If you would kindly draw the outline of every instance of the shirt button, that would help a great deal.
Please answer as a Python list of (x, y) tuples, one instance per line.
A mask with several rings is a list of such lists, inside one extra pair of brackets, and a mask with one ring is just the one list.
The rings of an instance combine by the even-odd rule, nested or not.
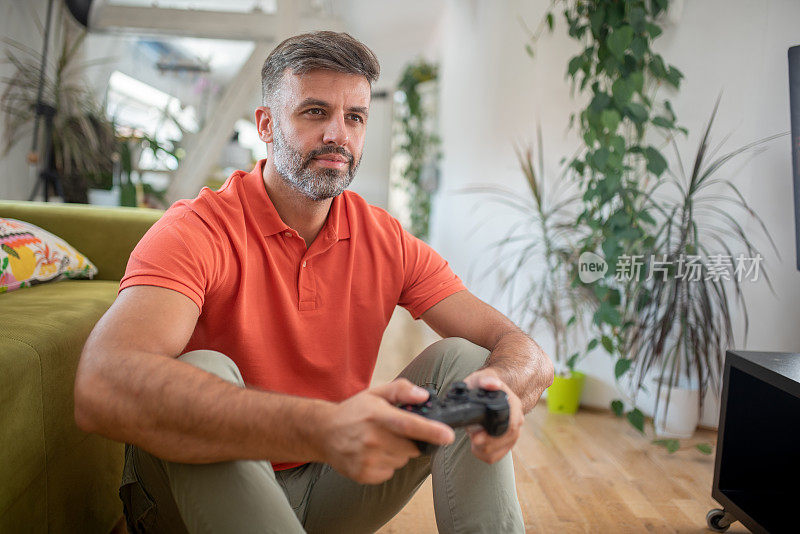
[(306, 267), (306, 262), (305, 260), (302, 264), (302, 267)]
[(291, 237), (291, 233), (287, 231), (286, 233), (285, 231), (285, 236), (287, 237)]

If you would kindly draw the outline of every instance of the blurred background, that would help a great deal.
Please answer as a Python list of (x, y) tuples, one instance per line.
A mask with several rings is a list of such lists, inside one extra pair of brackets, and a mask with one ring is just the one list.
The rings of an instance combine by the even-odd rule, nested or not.
[[(387, 209), (446, 258), (474, 293), (516, 320), (553, 355), (574, 313), (564, 312), (553, 325), (553, 314), (542, 313), (542, 276), (550, 264), (544, 255), (517, 261), (526, 240), (507, 241), (517, 221), (538, 241), (537, 215), (531, 177), (542, 180), (548, 189), (584, 194), (587, 179), (569, 175), (569, 163), (586, 155), (588, 123), (581, 125), (581, 113), (592, 106), (593, 92), (577, 82), (585, 40), (571, 35), (567, 13), (582, 3), (527, 0), (102, 0), (74, 3), (81, 25), (60, 0), (54, 2), (43, 97), (57, 109), (49, 135), (42, 121), (37, 152), (31, 151), (48, 0), (3, 0), (0, 10), (4, 54), (1, 134), (4, 150), (0, 165), (0, 199), (44, 200), (44, 187), (35, 189), (42, 164), (41, 147), (50, 134), (61, 188), (50, 189), (48, 200), (165, 208), (179, 198), (193, 198), (204, 185), (215, 189), (236, 169), (248, 170), (267, 153), (256, 133), (252, 115), (260, 102), (260, 69), (268, 52), (285, 37), (312, 29), (347, 31), (370, 47), (381, 61), (381, 78), (374, 86), (363, 163), (351, 188), (371, 203)], [(626, 168), (626, 179), (641, 185), (691, 166), (717, 101), (711, 144), (724, 152), (782, 133), (727, 165), (725, 179), (734, 181), (749, 209), (762, 219), (740, 218), (741, 230), (749, 241), (723, 236), (734, 252), (761, 250), (773, 289), (763, 282), (741, 284), (750, 319), (748, 337), (744, 336), (742, 305), (734, 301), (724, 318), (733, 321), (734, 347), (770, 350), (800, 351), (800, 276), (794, 264), (794, 241), (787, 48), (800, 42), (800, 3), (792, 0), (708, 0), (703, 2), (665, 1), (643, 53), (630, 38), (620, 46), (652, 59), (641, 95), (650, 95), (647, 111), (670, 108), (639, 133), (635, 106), (621, 115), (605, 114), (603, 125), (624, 126), (663, 155), (666, 173), (649, 154), (641, 174)], [(558, 362), (564, 374), (575, 367), (574, 353), (587, 377), (581, 404), (605, 408), (619, 396), (620, 360), (634, 360), (612, 319), (596, 316), (604, 293), (588, 297), (587, 329), (568, 334)], [(718, 386), (708, 387), (700, 423), (716, 425)], [(574, 250), (587, 249), (587, 234), (573, 235)], [(509, 280), (534, 292), (509, 294)], [(520, 220), (513, 205), (514, 198), (525, 202)], [(699, 363), (710, 377), (714, 362)], [(646, 411), (650, 392), (640, 391)], [(609, 252), (596, 240), (594, 250)]]

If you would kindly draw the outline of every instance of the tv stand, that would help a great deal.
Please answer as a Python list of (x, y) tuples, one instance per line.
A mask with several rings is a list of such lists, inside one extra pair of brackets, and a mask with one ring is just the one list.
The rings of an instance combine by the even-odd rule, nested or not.
[(800, 497), (800, 354), (738, 351), (726, 351), (712, 497), (724, 507), (712, 510), (707, 515), (708, 528), (723, 533), (733, 521), (738, 520), (754, 533), (800, 532), (800, 515), (796, 512)]

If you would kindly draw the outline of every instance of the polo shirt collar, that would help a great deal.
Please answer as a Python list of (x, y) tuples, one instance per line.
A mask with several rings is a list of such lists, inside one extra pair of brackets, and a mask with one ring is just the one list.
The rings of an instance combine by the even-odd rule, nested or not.
[[(267, 159), (261, 159), (256, 164), (252, 171), (243, 177), (245, 198), (256, 217), (257, 223), (263, 235), (268, 236), (276, 234), (289, 229), (288, 225), (281, 219), (270, 198), (267, 193), (263, 179), (263, 168)], [(332, 229), (337, 240), (350, 239), (350, 229), (344, 192), (334, 198), (326, 221), (320, 232)]]

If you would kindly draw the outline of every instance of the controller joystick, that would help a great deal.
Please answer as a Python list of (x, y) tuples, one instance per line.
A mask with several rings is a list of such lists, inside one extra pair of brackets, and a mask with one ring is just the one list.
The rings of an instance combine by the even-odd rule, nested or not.
[[(429, 399), (423, 403), (399, 405), (400, 408), (449, 425), (453, 428), (457, 428), (476, 424), (480, 424), (490, 436), (499, 436), (505, 433), (508, 427), (509, 407), (506, 393), (501, 390), (469, 389), (464, 382), (459, 381), (452, 384), (443, 399), (437, 398), (435, 390), (427, 388), (429, 392)], [(429, 443), (417, 441), (417, 445), (423, 454), (430, 454), (436, 450), (436, 446)]]

